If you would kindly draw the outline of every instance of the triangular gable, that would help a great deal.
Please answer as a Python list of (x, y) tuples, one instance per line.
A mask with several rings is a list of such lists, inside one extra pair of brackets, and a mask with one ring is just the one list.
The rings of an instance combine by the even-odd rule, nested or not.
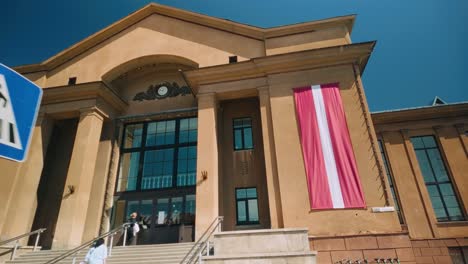
[(151, 3), (146, 6), (83, 40), (57, 54), (41, 63), (15, 67), (15, 70), (22, 73), (28, 73), (49, 70), (53, 69), (86, 51), (153, 14), (157, 14), (193, 23), (258, 40), (264, 40), (267, 38), (283, 36), (311, 31), (332, 26), (339, 24), (347, 27), (349, 32), (351, 32), (355, 19), (355, 15), (344, 16), (291, 25), (270, 28), (266, 29), (204, 15), (154, 3)]
[(439, 97), (437, 96), (436, 95), (432, 103), (432, 106), (441, 105), (443, 105), (448, 104), (446, 102)]

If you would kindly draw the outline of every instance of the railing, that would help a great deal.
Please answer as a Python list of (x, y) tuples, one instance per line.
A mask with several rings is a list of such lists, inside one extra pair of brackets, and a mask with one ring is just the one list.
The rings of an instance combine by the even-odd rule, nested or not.
[(77, 247), (76, 247), (49, 261), (45, 263), (47, 264), (51, 264), (56, 263), (70, 256), (74, 256), (71, 264), (75, 264), (77, 256), (78, 253), (82, 250), (86, 248), (87, 248), (98, 240), (98, 239), (110, 237), (109, 244), (108, 256), (111, 256), (112, 252), (114, 236), (121, 230), (122, 230), (123, 234), (123, 245), (125, 248), (126, 244), (126, 237), (127, 239), (126, 233), (127, 235), (126, 228), (131, 224), (129, 223), (125, 223), (120, 226), (121, 227), (116, 228), (97, 237)]
[(186, 264), (197, 263), (196, 261), (201, 264), (202, 262), (202, 258), (205, 253), (205, 256), (209, 256), (210, 252), (210, 239), (212, 235), (215, 231), (221, 232), (221, 227), (224, 217), (222, 216), (217, 216), (213, 221), (196, 242), (192, 247), (189, 252), (185, 255), (180, 264)]
[(33, 251), (36, 251), (37, 249), (40, 237), (40, 234), (47, 230), (45, 229), (47, 228), (43, 228), (30, 232), (26, 233), (21, 235), (4, 241), (0, 241), (0, 246), (3, 246), (12, 242), (15, 242), (10, 260), (14, 260), (16, 256), (16, 252), (19, 246), (19, 240), (25, 237), (27, 237), (37, 234), (35, 242), (33, 249)]

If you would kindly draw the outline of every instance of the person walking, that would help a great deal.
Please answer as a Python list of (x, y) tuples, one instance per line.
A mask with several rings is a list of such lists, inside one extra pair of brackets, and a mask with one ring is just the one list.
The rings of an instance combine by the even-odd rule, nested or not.
[(102, 237), (95, 242), (89, 250), (85, 257), (85, 261), (80, 263), (83, 264), (104, 264), (106, 263), (107, 253), (107, 248)]

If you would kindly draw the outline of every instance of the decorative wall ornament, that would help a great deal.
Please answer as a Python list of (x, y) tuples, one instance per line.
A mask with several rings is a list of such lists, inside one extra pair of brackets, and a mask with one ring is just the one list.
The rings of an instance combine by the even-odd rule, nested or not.
[(174, 97), (180, 95), (185, 96), (183, 95), (191, 94), (191, 90), (188, 86), (184, 86), (180, 87), (176, 82), (171, 83), (169, 82), (162, 82), (162, 83), (149, 86), (146, 92), (140, 92), (134, 96), (133, 101), (153, 100), (160, 99), (164, 99), (168, 97)]

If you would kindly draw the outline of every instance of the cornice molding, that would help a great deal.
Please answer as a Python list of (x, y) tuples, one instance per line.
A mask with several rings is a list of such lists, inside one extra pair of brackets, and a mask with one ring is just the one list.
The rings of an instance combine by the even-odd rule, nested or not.
[(296, 52), (291, 53), (268, 56), (261, 57), (238, 63), (207, 67), (186, 71), (183, 72), (190, 86), (196, 95), (200, 86), (209, 84), (233, 81), (252, 78), (266, 77), (268, 75), (310, 69), (327, 67), (346, 64), (357, 64), (362, 73), (364, 69), (368, 59), (372, 52), (376, 42), (367, 42), (363, 43), (351, 44)]
[(84, 83), (75, 85), (54, 87), (43, 89), (43, 95), (41, 105), (42, 106), (50, 104), (59, 103), (89, 99), (95, 99), (100, 98), (108, 104), (118, 112), (123, 111), (129, 104), (117, 94), (114, 90), (110, 88), (102, 82), (91, 82), (89, 83)]

